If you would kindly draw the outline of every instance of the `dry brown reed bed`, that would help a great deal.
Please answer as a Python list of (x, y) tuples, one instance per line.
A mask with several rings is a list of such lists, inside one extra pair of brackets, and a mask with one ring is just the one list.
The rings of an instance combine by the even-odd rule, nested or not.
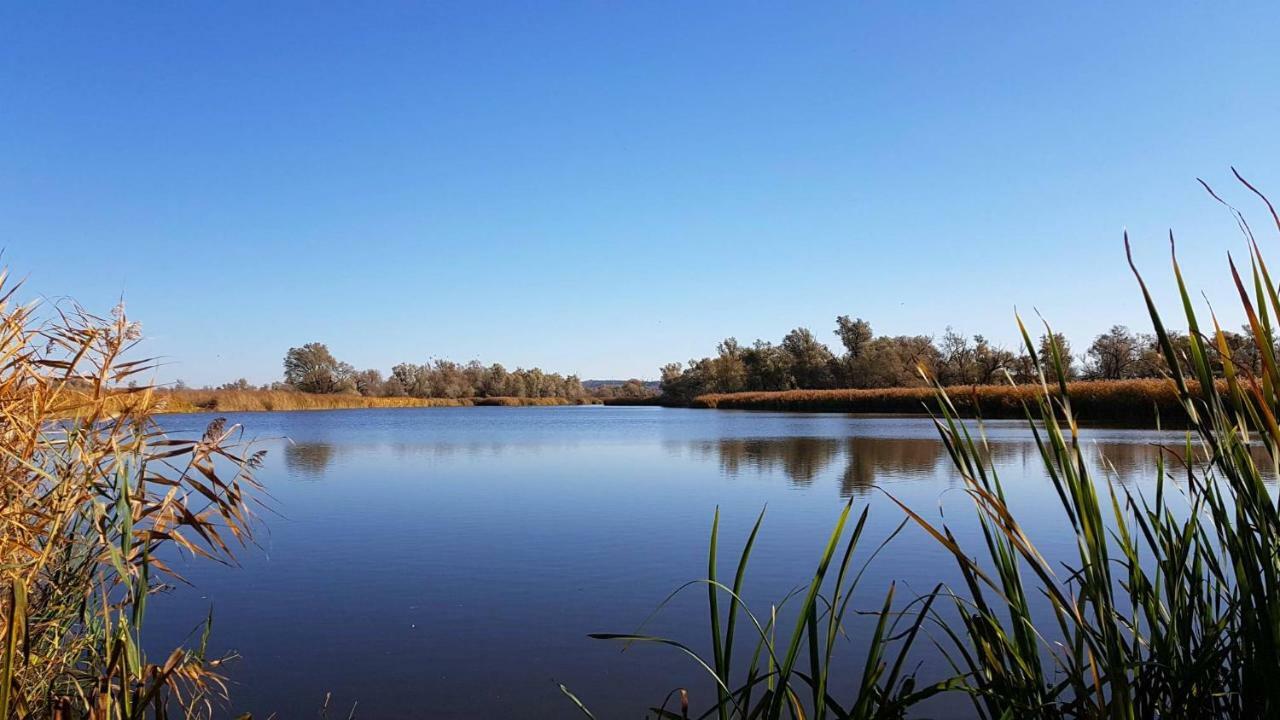
[(502, 397), (455, 399), (443, 398), (387, 397), (372, 397), (344, 394), (314, 394), (289, 391), (243, 390), (158, 390), (155, 397), (162, 403), (164, 413), (281, 411), (387, 408), (459, 407), (478, 406), (551, 406), (581, 404), (589, 401), (559, 398), (530, 398)]
[(602, 404), (608, 406), (660, 406), (664, 404), (663, 398), (659, 394), (640, 398), (629, 398), (623, 397), (605, 398), (599, 399)]
[[(697, 408), (824, 412), (883, 413), (923, 413), (934, 404), (936, 390), (928, 387), (911, 388), (806, 390), (712, 394), (696, 397), (691, 405)], [(1068, 386), (1077, 417), (1091, 423), (1154, 424), (1157, 418), (1165, 425), (1180, 425), (1186, 420), (1173, 382), (1165, 379), (1070, 382)], [(987, 418), (1019, 418), (1025, 416), (1024, 403), (1034, 403), (1042, 392), (1038, 385), (951, 386), (945, 390), (961, 414), (971, 416), (976, 412)]]

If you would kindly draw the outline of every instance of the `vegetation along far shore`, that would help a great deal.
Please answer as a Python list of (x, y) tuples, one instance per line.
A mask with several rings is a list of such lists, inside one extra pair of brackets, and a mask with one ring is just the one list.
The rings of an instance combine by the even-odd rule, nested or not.
[[(469, 407), (473, 406), (646, 405), (716, 409), (860, 413), (923, 414), (933, 393), (925, 378), (936, 378), (951, 394), (959, 414), (1020, 418), (1035, 368), (1029, 350), (1010, 351), (978, 335), (967, 337), (949, 328), (939, 340), (927, 335), (875, 336), (868, 321), (838, 316), (835, 331), (844, 352), (837, 354), (806, 328), (793, 329), (777, 345), (761, 339), (746, 347), (731, 337), (718, 344), (716, 356), (663, 366), (660, 380), (592, 381), (533, 368), (508, 371), (503, 365), (437, 360), (422, 364), (398, 363), (386, 377), (376, 369), (358, 370), (334, 357), (325, 344), (314, 342), (287, 350), (282, 381), (257, 387), (243, 379), (215, 387), (192, 389), (182, 384), (157, 391), (167, 412), (223, 412), (374, 408)], [(1072, 387), (1079, 416), (1088, 423), (1151, 425), (1160, 422), (1180, 424), (1180, 408), (1157, 337), (1117, 325), (1095, 337), (1084, 353), (1073, 357), (1068, 339), (1060, 333), (1043, 334), (1035, 345), (1042, 355), (1055, 343), (1062, 351), (1064, 375)], [(1223, 331), (1224, 350), (1209, 349), (1214, 378), (1224, 380), (1220, 352), (1230, 352), (1236, 365), (1256, 374), (1263, 369), (1263, 355), (1249, 333)], [(1173, 333), (1169, 341), (1184, 355), (1189, 347), (1189, 335)]]

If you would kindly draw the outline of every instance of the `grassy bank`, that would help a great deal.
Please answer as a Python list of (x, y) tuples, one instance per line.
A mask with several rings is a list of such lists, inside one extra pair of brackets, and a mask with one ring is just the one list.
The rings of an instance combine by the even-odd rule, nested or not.
[[(923, 413), (935, 400), (935, 388), (913, 388), (803, 390), (702, 395), (693, 400), (692, 407), (703, 408), (822, 412), (897, 413)], [(1152, 424), (1158, 415), (1165, 424), (1182, 423), (1185, 415), (1172, 380), (1079, 381), (1066, 384), (1077, 416), (1084, 422)], [(987, 418), (1019, 418), (1025, 415), (1024, 403), (1035, 403), (1039, 389), (1035, 385), (989, 385), (950, 387), (945, 389), (960, 414), (970, 416), (978, 413)]]
[(158, 390), (155, 396), (163, 405), (164, 412), (179, 413), (325, 410), (342, 409), (500, 406), (506, 407), (529, 406), (550, 406), (588, 404), (595, 401), (587, 399), (498, 397), (461, 399), (397, 397), (371, 397), (349, 394), (315, 394), (289, 391), (241, 390)]

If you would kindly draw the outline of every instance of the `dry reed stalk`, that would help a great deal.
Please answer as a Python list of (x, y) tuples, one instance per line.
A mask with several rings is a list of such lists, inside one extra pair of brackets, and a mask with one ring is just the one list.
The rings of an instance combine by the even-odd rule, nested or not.
[(55, 717), (100, 720), (169, 716), (172, 711), (188, 717), (209, 716), (226, 687), (218, 668), (224, 659), (206, 655), (208, 629), (195, 647), (180, 647), (153, 661), (142, 648), (142, 628), (148, 599), (166, 582), (177, 578), (163, 560), (177, 552), (229, 564), (235, 549), (251, 541), (256, 483), (252, 475), (263, 459), (240, 442), (241, 429), (216, 419), (199, 439), (168, 438), (154, 422), (162, 398), (151, 387), (120, 388), (153, 365), (147, 359), (129, 359), (140, 333), (120, 308), (108, 319), (81, 310), (53, 308), (51, 321), (39, 321), (35, 306), (17, 303), (14, 286), (0, 298), (0, 640), (0, 717)]

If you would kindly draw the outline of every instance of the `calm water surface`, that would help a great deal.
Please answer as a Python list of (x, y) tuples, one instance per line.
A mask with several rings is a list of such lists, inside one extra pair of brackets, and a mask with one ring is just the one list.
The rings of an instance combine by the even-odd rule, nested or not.
[[(601, 717), (638, 717), (675, 687), (690, 686), (695, 705), (706, 705), (711, 693), (690, 661), (655, 647), (621, 648), (585, 637), (588, 632), (630, 632), (678, 585), (705, 574), (705, 549), (713, 511), (721, 508), (726, 573), (758, 512), (768, 506), (745, 594), (760, 613), (808, 577), (844, 501), (873, 506), (864, 545), (868, 552), (904, 519), (889, 493), (933, 520), (942, 512), (961, 537), (973, 537), (974, 523), (942, 445), (928, 419), (633, 408), (569, 407), (359, 410), (231, 415), (270, 453), (259, 476), (272, 496), (258, 547), (243, 550), (239, 569), (180, 562), (178, 567), (192, 584), (153, 604), (148, 635), (159, 649), (184, 638), (213, 606), (215, 649), (242, 655), (231, 667), (233, 710), (288, 718), (313, 716), (327, 692), (343, 710), (359, 701), (358, 717), (574, 717), (555, 683), (567, 684)], [(1071, 549), (1035, 447), (1020, 422), (989, 425), (993, 454), (1014, 506), (1048, 553)], [(954, 577), (950, 562), (921, 531), (908, 527), (871, 564), (857, 606), (876, 609), (891, 581), (907, 599)], [(1154, 443), (1179, 443), (1179, 434), (1097, 429), (1088, 433), (1096, 454), (1107, 457), (1124, 483), (1150, 483)], [(680, 596), (646, 630), (706, 647), (705, 589)], [(165, 417), (171, 432), (198, 432), (213, 416)], [(845, 652), (853, 668), (861, 648), (856, 630)]]

